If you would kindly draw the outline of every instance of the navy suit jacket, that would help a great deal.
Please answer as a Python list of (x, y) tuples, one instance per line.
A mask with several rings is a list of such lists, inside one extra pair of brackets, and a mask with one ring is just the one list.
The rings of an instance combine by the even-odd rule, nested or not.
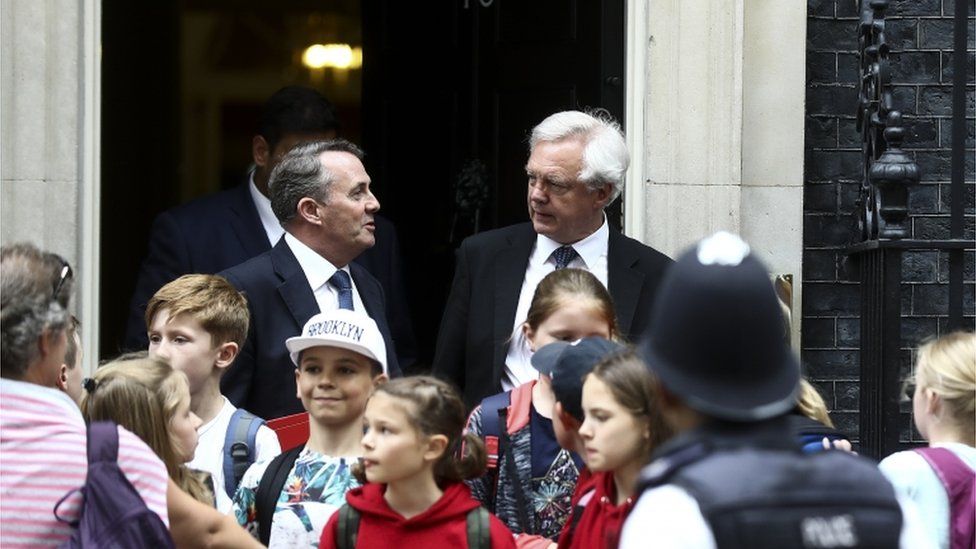
[[(271, 250), (218, 274), (225, 277), (247, 297), (251, 320), (248, 337), (237, 358), (221, 380), (221, 391), (235, 406), (242, 407), (263, 418), (270, 419), (303, 411), (302, 404), (296, 396), (295, 365), (291, 362), (285, 343), (287, 338), (299, 335), (305, 323), (320, 311), (305, 274), (283, 237)], [(385, 314), (384, 292), (378, 281), (359, 265), (350, 263), (350, 272), (367, 312), (376, 322), (386, 342), (388, 368), (391, 378), (401, 374)]]
[[(200, 198), (162, 213), (154, 221), (150, 235), (148, 253), (142, 265), (131, 301), (125, 344), (127, 350), (147, 349), (147, 333), (144, 315), (147, 302), (160, 287), (186, 273), (216, 273), (244, 262), (271, 249), (269, 242), (249, 190), (249, 182), (245, 182), (237, 187)], [(354, 260), (366, 268), (383, 286), (387, 299), (387, 318), (393, 333), (400, 363), (408, 367), (417, 357), (416, 344), (408, 308), (397, 234), (393, 224), (383, 217), (375, 216), (375, 229), (376, 244)]]
[[(501, 381), (521, 289), (531, 253), (536, 241), (536, 234), (531, 223), (523, 223), (478, 234), (465, 239), (457, 251), (455, 276), (440, 327), (432, 369), (434, 374), (454, 383), (459, 387), (469, 408), (475, 406), (485, 397), (501, 391)], [(654, 249), (611, 229), (608, 241), (608, 289), (614, 303), (619, 332), (625, 339), (638, 340), (649, 328), (651, 310), (659, 283), (672, 260)]]

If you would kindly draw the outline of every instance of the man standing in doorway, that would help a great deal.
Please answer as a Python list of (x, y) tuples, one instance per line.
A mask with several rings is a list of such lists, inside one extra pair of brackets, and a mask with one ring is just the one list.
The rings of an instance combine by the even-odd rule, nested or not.
[[(305, 142), (336, 138), (339, 126), (333, 105), (316, 90), (299, 86), (280, 88), (265, 104), (252, 145), (254, 168), (237, 187), (198, 199), (160, 214), (151, 228), (148, 253), (142, 265), (131, 302), (125, 345), (129, 349), (144, 349), (147, 345), (145, 307), (150, 297), (163, 285), (187, 273), (215, 273), (234, 266), (271, 249), (285, 233), (273, 212), (269, 198), (268, 183), (272, 170), (292, 147)], [(406, 299), (397, 233), (391, 222), (376, 215), (376, 244), (355, 260), (380, 281), (386, 294), (388, 317), (401, 363), (407, 365), (416, 358), (416, 346)]]
[[(345, 139), (304, 143), (293, 148), (282, 159), (270, 177), (271, 208), (286, 232), (272, 249), (246, 262), (219, 273), (247, 296), (251, 320), (248, 337), (238, 357), (220, 382), (222, 391), (235, 406), (246, 408), (260, 417), (269, 419), (303, 411), (296, 394), (294, 366), (284, 343), (287, 338), (300, 334), (303, 326), (315, 314), (341, 308), (363, 312), (375, 320), (386, 343), (388, 369), (392, 378), (400, 373), (386, 316), (384, 293), (378, 281), (363, 268), (351, 261), (375, 244), (375, 215), (381, 206), (370, 190), (370, 179), (362, 163), (363, 152)], [(331, 397), (341, 406), (341, 390)]]
[(530, 139), (530, 154), (526, 167), (529, 222), (474, 235), (463, 242), (457, 252), (456, 273), (440, 327), (432, 372), (459, 385), (469, 408), (486, 396), (521, 384), (538, 377), (529, 360), (531, 355), (521, 329), (537, 285), (546, 274), (563, 267), (583, 268), (593, 273), (608, 289), (614, 301), (621, 333), (626, 337), (637, 338), (649, 328), (649, 314), (661, 276), (671, 260), (659, 252), (610, 228), (604, 211), (621, 193), (630, 159), (620, 127), (605, 114), (565, 111), (551, 115), (534, 128)]

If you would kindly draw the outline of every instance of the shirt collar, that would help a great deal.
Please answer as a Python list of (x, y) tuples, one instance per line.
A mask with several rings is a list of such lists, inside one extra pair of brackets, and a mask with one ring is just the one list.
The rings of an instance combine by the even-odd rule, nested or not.
[(285, 231), (284, 238), (286, 243), (291, 250), (303, 271), (313, 292), (327, 282), (338, 269), (330, 262), (306, 245), (289, 233)]
[[(596, 265), (599, 258), (607, 255), (609, 229), (606, 215), (604, 215), (603, 222), (599, 228), (588, 236), (576, 242), (571, 244), (588, 269)], [(544, 235), (537, 233), (536, 249), (539, 253), (538, 257), (545, 261), (549, 258), (554, 251), (563, 245)]]
[(249, 177), (249, 189), (252, 200), (256, 207), (259, 218), (269, 238), (271, 245), (274, 245), (284, 232), (279, 221), (273, 211), (271, 204), (270, 199), (259, 191), (254, 181), (254, 170), (251, 170)]
[(66, 417), (83, 422), (82, 416), (78, 405), (65, 393), (57, 389), (46, 387), (33, 383), (4, 378), (0, 378), (0, 395), (15, 395), (44, 401), (61, 408)]

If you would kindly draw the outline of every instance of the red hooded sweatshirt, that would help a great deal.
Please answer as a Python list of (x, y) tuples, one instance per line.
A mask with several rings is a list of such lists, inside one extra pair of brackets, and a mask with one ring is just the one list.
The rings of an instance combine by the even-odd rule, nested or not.
[[(424, 512), (409, 519), (403, 517), (389, 506), (384, 497), (386, 485), (371, 483), (346, 492), (346, 502), (361, 513), (357, 541), (357, 549), (385, 549), (390, 547), (411, 548), (448, 547), (458, 549), (467, 547), (467, 535), (466, 518), (468, 512), (481, 504), (471, 497), (469, 488), (464, 483), (454, 483), (447, 486), (441, 498)], [(501, 521), (491, 514), (490, 522), (491, 549), (515, 549), (513, 535)], [(323, 531), (319, 544), (320, 549), (335, 548), (338, 525), (338, 511), (332, 515)]]
[[(619, 505), (614, 505), (616, 489), (611, 472), (600, 472), (592, 475), (586, 488), (593, 488), (593, 491), (580, 495), (577, 505), (585, 503), (583, 512), (574, 530), (570, 531), (571, 521), (566, 522), (557, 544), (560, 549), (567, 548), (601, 549), (617, 547), (623, 523), (633, 506), (633, 498), (629, 498)], [(573, 494), (576, 499), (579, 494)]]

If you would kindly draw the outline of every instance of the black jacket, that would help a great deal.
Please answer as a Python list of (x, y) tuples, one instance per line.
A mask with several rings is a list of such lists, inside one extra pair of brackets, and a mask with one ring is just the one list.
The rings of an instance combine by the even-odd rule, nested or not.
[[(150, 233), (148, 253), (142, 264), (131, 302), (124, 347), (133, 350), (147, 348), (147, 333), (144, 315), (147, 302), (160, 287), (182, 275), (190, 273), (216, 273), (235, 266), (271, 249), (268, 239), (250, 193), (249, 181), (236, 187), (197, 199), (162, 213), (155, 219)], [(417, 356), (416, 344), (408, 309), (397, 234), (392, 222), (380, 216), (375, 216), (377, 243), (354, 260), (367, 269), (383, 286), (387, 300), (387, 317), (397, 344), (397, 354), (401, 364), (409, 365)]]
[[(475, 235), (464, 240), (457, 252), (455, 276), (441, 323), (432, 370), (434, 374), (456, 384), (462, 391), (467, 407), (472, 408), (486, 396), (501, 392), (500, 383), (521, 289), (529, 259), (536, 241), (536, 234), (531, 223), (523, 223)], [(619, 330), (626, 339), (637, 340), (649, 329), (650, 315), (657, 288), (671, 259), (654, 249), (611, 229), (608, 244), (608, 289), (615, 305)]]
[[(238, 356), (221, 380), (221, 391), (236, 406), (244, 408), (262, 418), (270, 419), (303, 411), (302, 405), (296, 396), (295, 369), (285, 345), (286, 338), (300, 335), (305, 323), (320, 310), (304, 272), (285, 241), (281, 239), (274, 248), (246, 262), (219, 273), (246, 294), (251, 319), (248, 337)], [(391, 377), (401, 375), (385, 313), (385, 301), (382, 287), (365, 269), (352, 262), (349, 266), (353, 280), (369, 316), (375, 320), (386, 342), (388, 369)]]

